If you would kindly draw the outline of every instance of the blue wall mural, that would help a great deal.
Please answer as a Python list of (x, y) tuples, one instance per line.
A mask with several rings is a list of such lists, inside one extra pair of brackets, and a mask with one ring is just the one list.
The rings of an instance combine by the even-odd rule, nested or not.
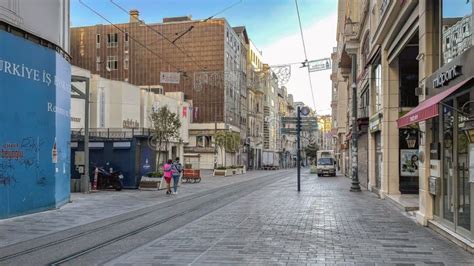
[(57, 52), (6, 32), (0, 31), (0, 211), (0, 218), (8, 217), (57, 207), (67, 202), (70, 197), (70, 89), (71, 68), (69, 63)]

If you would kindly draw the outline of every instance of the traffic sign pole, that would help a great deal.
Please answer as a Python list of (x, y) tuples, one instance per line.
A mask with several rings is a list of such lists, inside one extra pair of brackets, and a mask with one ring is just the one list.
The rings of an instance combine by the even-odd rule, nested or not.
[(300, 170), (301, 164), (300, 140), (301, 126), (301, 113), (300, 106), (298, 106), (297, 109), (297, 122), (296, 126), (297, 136), (297, 189), (299, 193), (301, 189), (300, 185), (300, 181), (301, 169)]

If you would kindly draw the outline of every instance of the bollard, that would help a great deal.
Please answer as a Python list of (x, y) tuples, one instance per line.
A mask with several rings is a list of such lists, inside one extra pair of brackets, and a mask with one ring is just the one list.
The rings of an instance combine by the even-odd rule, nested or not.
[(96, 166), (94, 173), (94, 178), (93, 182), (92, 191), (96, 192), (97, 190), (98, 175), (98, 171), (99, 172), (97, 167)]

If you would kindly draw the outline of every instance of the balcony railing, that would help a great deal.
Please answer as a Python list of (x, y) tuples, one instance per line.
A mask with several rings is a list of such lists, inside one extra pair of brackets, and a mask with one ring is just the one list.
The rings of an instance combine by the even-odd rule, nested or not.
[[(153, 130), (146, 128), (133, 128), (129, 129), (117, 128), (91, 128), (89, 131), (89, 137), (93, 139), (130, 139), (136, 137), (148, 137), (152, 135)], [(71, 139), (79, 139), (84, 137), (85, 133), (84, 129), (83, 128), (79, 129), (71, 129)]]

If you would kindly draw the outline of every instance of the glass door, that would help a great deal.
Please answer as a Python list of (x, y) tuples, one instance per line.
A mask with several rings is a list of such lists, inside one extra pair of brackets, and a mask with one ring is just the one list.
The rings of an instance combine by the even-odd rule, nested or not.
[(446, 105), (452, 106), (453, 101), (445, 103), (447, 104), (443, 106), (442, 125), (443, 132), (442, 137), (443, 137), (442, 146), (443, 158), (442, 191), (443, 189), (442, 198), (442, 215), (445, 220), (451, 222), (449, 223), (454, 223), (455, 200), (454, 192), (455, 194), (454, 179), (454, 156), (453, 152), (454, 140), (453, 136), (454, 132), (454, 110)]
[[(457, 227), (460, 227), (459, 232), (469, 235), (471, 230), (471, 195), (470, 191), (472, 185), (469, 181), (469, 143), (467, 138), (462, 129), (467, 118), (466, 114), (459, 112), (457, 119), (457, 166), (457, 206), (458, 204), (457, 213)], [(456, 98), (458, 109), (461, 109), (469, 100), (469, 94), (466, 93)]]

